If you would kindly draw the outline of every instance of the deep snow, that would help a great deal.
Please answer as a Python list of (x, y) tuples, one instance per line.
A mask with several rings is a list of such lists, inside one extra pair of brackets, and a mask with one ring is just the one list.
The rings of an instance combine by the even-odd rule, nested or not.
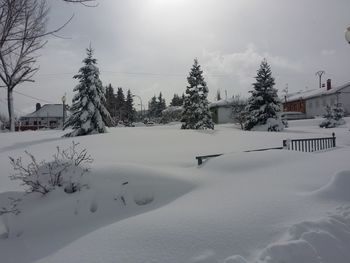
[[(289, 121), (289, 127), (282, 133), (250, 132), (241, 131), (230, 125), (218, 125), (215, 131), (202, 131), (180, 130), (178, 125), (110, 129), (110, 133), (74, 138), (94, 157), (91, 174), (85, 178), (91, 188), (71, 195), (66, 194), (59, 189), (46, 196), (28, 195), (20, 206), (22, 213), (17, 216), (7, 216), (3, 218), (10, 226), (9, 233), (0, 223), (0, 262), (120, 262), (124, 263), (167, 262), (223, 262), (230, 263), (253, 262), (293, 262), (346, 263), (350, 257), (350, 208), (349, 204), (350, 170), (349, 158), (350, 148), (350, 132), (347, 126), (330, 129), (321, 129), (317, 126), (321, 120)], [(0, 206), (7, 202), (6, 195), (19, 196), (22, 189), (18, 182), (10, 181), (8, 175), (12, 172), (7, 156), (23, 156), (23, 151), (28, 150), (39, 159), (47, 159), (54, 151), (56, 146), (65, 147), (71, 144), (72, 138), (61, 138), (62, 131), (45, 131), (41, 132), (0, 133), (0, 163), (2, 167), (0, 177)], [(318, 153), (304, 153), (281, 150), (245, 153), (244, 150), (281, 146), (283, 139), (305, 138), (329, 136), (332, 132), (336, 132), (338, 148)], [(221, 157), (210, 159), (199, 168), (196, 163), (195, 155), (226, 153)]]

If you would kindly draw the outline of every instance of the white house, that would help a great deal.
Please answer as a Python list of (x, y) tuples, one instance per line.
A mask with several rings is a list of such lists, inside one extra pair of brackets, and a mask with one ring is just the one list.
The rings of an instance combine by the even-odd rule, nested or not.
[(23, 116), (19, 119), (18, 127), (15, 129), (22, 130), (34, 130), (44, 128), (48, 128), (52, 129), (62, 127), (63, 123), (63, 115), (64, 113), (66, 118), (66, 111), (63, 112), (63, 104), (46, 104), (41, 107), (39, 103), (36, 106), (36, 111), (27, 115)]
[(340, 86), (336, 87), (332, 87), (330, 79), (329, 81), (328, 79), (326, 87), (298, 92), (285, 97), (283, 105), (285, 112), (300, 112), (305, 113), (306, 118), (312, 118), (318, 116), (322, 116), (325, 112), (325, 107), (328, 105), (333, 106), (331, 105), (340, 104), (344, 108), (346, 116), (350, 114), (350, 82)]
[(209, 104), (209, 107), (212, 113), (213, 121), (218, 124), (229, 123), (235, 122), (234, 121), (235, 115), (240, 112), (246, 106), (246, 102), (236, 97), (237, 98), (222, 99), (218, 101), (213, 102)]

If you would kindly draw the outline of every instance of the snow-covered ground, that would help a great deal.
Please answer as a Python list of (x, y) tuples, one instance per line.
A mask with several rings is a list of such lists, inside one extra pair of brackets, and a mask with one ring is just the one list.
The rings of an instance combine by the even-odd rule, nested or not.
[[(67, 194), (58, 189), (43, 197), (33, 194), (25, 196), (19, 207), (22, 212), (18, 215), (4, 215), (0, 224), (0, 262), (29, 262), (52, 263), (70, 262), (173, 263), (242, 263), (246, 262), (283, 263), (299, 262), (318, 263), (348, 263), (350, 256), (350, 138), (349, 125), (333, 129), (321, 129), (317, 126), (320, 120), (289, 121), (291, 127), (280, 133), (256, 132), (245, 132), (228, 125), (218, 125), (214, 131), (180, 130), (178, 125), (110, 129), (108, 134), (71, 138), (62, 138), (62, 131), (0, 133), (0, 208), (8, 203), (7, 197), (21, 197), (23, 189), (18, 182), (9, 180), (8, 176), (13, 172), (8, 157), (24, 156), (24, 150), (31, 152), (38, 160), (49, 159), (58, 145), (63, 148), (69, 146), (73, 140), (87, 149), (94, 159), (91, 172), (85, 179), (90, 187), (74, 194)], [(305, 153), (282, 150), (273, 150), (261, 152), (243, 152), (247, 150), (282, 146), (282, 139), (323, 137), (330, 136), (332, 132), (336, 133), (338, 148), (318, 153)], [(195, 155), (226, 153), (204, 163), (201, 167), (197, 166)]]

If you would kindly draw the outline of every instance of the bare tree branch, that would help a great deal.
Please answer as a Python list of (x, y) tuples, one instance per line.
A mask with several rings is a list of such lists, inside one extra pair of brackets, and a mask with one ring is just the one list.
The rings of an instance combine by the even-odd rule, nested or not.
[(73, 3), (78, 3), (88, 7), (94, 7), (98, 6), (98, 3), (96, 3), (96, 0), (63, 0), (64, 2)]

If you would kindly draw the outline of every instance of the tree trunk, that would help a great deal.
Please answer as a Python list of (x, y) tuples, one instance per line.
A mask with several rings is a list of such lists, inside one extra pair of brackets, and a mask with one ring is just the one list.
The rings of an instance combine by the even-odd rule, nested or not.
[(7, 99), (8, 97), (8, 104), (9, 122), (9, 127), (11, 132), (14, 132), (15, 130), (15, 118), (14, 113), (13, 96), (13, 90), (12, 88), (8, 88)]

